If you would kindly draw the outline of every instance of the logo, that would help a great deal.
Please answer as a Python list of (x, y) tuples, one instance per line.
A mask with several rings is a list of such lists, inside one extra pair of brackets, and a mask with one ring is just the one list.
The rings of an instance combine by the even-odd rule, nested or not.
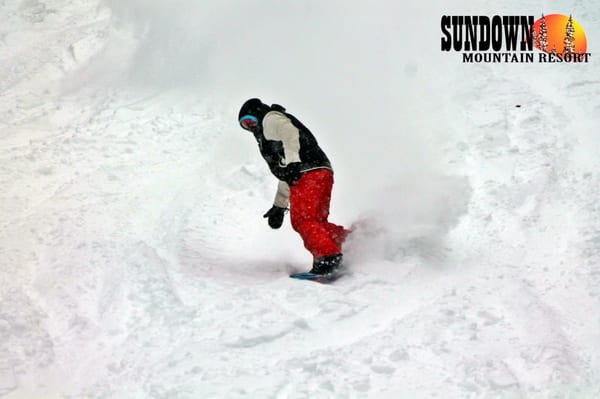
[(566, 62), (571, 63), (586, 63), (590, 61), (591, 54), (587, 52), (587, 40), (584, 30), (578, 22), (570, 16), (559, 14), (543, 15), (537, 21), (534, 16), (452, 16), (444, 15), (441, 19), (441, 50), (445, 52), (461, 52), (463, 63), (531, 63), (535, 62), (550, 63)]

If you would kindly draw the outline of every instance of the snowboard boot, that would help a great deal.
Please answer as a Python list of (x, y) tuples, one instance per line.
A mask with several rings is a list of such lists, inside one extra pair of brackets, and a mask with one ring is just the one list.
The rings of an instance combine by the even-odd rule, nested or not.
[(329, 255), (320, 257), (315, 259), (313, 263), (313, 268), (308, 272), (314, 274), (323, 275), (330, 274), (342, 268), (342, 262), (343, 258), (342, 254), (336, 254), (334, 255)]

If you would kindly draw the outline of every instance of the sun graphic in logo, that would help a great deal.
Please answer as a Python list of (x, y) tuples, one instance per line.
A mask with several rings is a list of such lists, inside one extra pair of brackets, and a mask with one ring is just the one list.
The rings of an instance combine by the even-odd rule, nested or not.
[(549, 15), (544, 15), (533, 24), (534, 42), (535, 47), (544, 52), (566, 54), (572, 53), (581, 54), (586, 52), (587, 46), (586, 36), (583, 29), (578, 22), (570, 16), (559, 14), (553, 14)]

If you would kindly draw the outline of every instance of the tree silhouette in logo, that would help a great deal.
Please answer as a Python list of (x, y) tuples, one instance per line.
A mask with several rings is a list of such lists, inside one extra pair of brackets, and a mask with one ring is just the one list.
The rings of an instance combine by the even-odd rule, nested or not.
[(539, 34), (536, 35), (535, 42), (535, 46), (539, 49), (545, 52), (547, 52), (547, 48), (548, 44), (547, 39), (547, 28), (545, 19), (544, 14), (542, 14), (541, 23), (540, 21), (539, 30)]
[(574, 45), (575, 37), (575, 29), (573, 25), (572, 15), (570, 15), (565, 30), (565, 35), (563, 43), (564, 43), (564, 47), (563, 54), (573, 54), (575, 51), (575, 43)]

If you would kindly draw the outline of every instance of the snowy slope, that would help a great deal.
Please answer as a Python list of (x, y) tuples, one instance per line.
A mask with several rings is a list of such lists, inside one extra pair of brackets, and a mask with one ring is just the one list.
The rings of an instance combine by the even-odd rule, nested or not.
[[(600, 40), (600, 13), (593, 2), (463, 2), (402, 5), (396, 2), (238, 2), (230, 0), (199, 5), (192, 1), (0, 0), (0, 399), (59, 398), (536, 398), (600, 398), (600, 161), (596, 155), (600, 144), (600, 64), (570, 65), (464, 65), (456, 55), (439, 52), (440, 15), (571, 13), (585, 27), (591, 54)], [(270, 206), (276, 183), (257, 153), (253, 140), (235, 122), (239, 105), (252, 95), (284, 104), (313, 130), (337, 169), (331, 219), (346, 224), (361, 223), (345, 249), (353, 275), (328, 286), (289, 280), (290, 268), (308, 269), (311, 260), (287, 222), (281, 231), (271, 231), (261, 216)]]

